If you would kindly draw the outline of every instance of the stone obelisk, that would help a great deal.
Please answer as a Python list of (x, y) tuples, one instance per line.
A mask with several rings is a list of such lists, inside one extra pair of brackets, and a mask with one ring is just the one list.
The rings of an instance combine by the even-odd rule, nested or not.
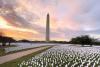
[(49, 42), (50, 40), (50, 17), (48, 12), (46, 20), (46, 42)]

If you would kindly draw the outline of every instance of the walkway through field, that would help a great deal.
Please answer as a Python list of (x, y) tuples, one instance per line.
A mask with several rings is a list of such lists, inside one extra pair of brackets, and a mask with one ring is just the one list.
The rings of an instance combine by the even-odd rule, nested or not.
[(51, 46), (43, 46), (45, 47), (41, 47), (32, 49), (25, 51), (23, 51), (11, 54), (5, 56), (1, 56), (0, 59), (0, 64), (2, 64), (6, 62), (8, 62), (15, 59), (22, 57), (35, 52), (42, 50)]

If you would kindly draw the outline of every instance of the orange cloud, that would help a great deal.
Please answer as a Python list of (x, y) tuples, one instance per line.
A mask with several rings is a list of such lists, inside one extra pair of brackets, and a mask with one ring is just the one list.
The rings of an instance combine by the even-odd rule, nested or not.
[(21, 28), (15, 27), (10, 25), (12, 24), (8, 24), (10, 23), (4, 19), (4, 18), (0, 16), (0, 32), (3, 33), (4, 36), (12, 37), (18, 40), (19, 39), (27, 39), (32, 40), (37, 39), (35, 40), (39, 39), (39, 35), (38, 37), (39, 33), (37, 31), (23, 28)]
[(12, 37), (17, 40), (25, 39), (32, 40), (38, 40), (39, 39), (38, 35), (34, 34), (30, 32), (18, 31), (19, 30), (15, 31), (17, 30), (4, 29), (0, 29), (0, 31), (3, 35), (4, 36)]
[(0, 16), (0, 27), (6, 27), (11, 24), (8, 23), (7, 22), (4, 18)]
[(33, 30), (21, 28), (12, 26), (11, 25), (9, 22), (2, 17), (0, 15), (0, 28), (4, 28), (8, 29), (21, 31), (30, 32), (38, 34), (38, 32)]
[[(71, 17), (79, 11), (79, 5), (81, 5), (76, 2), (78, 1), (72, 0), (57, 0), (60, 2), (56, 5), (48, 4), (46, 6), (42, 3), (40, 3), (40, 0), (29, 0), (31, 1), (27, 0), (22, 1), (24, 0), (18, 0), (18, 4), (14, 10), (16, 10), (14, 11), (20, 15), (21, 14), (23, 14), (23, 11), (28, 11), (32, 13), (34, 13), (40, 17), (41, 18), (36, 21), (34, 21), (36, 22), (32, 21), (29, 23), (33, 24), (31, 23), (35, 22), (33, 23), (39, 26), (44, 28), (45, 30), (46, 20), (46, 15), (49, 11), (50, 15), (50, 19), (52, 20), (50, 20), (51, 26), (50, 25), (52, 32), (58, 33), (59, 32), (59, 28), (61, 29), (65, 29), (76, 30), (80, 29), (79, 24), (74, 21)], [(11, 26), (12, 23), (11, 22), (8, 24), (9, 21), (5, 21), (5, 19), (2, 20), (4, 21), (2, 22), (1, 23), (1, 27), (3, 27), (5, 29), (10, 29), (10, 32), (9, 30), (4, 31), (3, 29), (4, 34), (8, 36), (12, 36), (17, 39), (29, 38), (35, 39), (39, 38), (37, 39), (43, 39), (43, 36), (42, 35), (46, 33), (42, 33), (35, 31), (37, 30), (33, 30), (17, 27), (16, 27), (13, 25)], [(63, 12), (58, 11), (58, 9), (62, 7), (62, 5), (68, 7), (68, 10), (64, 14), (67, 16), (61, 17), (60, 16), (60, 14), (62, 14)], [(56, 39), (58, 38), (60, 41), (60, 37), (62, 39), (64, 38), (63, 32), (60, 36), (59, 34), (59, 37), (57, 37), (53, 38)], [(60, 17), (60, 19), (60, 20), (59, 22), (59, 18), (56, 18), (59, 17)], [(50, 2), (52, 1), (47, 1)], [(59, 3), (60, 5), (58, 5)], [(7, 31), (7, 33), (5, 32)], [(1, 20), (0, 20), (1, 21), (3, 21)]]

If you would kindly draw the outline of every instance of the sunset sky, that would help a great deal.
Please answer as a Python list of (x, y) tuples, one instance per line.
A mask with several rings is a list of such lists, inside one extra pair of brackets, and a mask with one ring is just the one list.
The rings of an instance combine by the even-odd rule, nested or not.
[(81, 35), (89, 35), (95, 38), (100, 38), (100, 0), (0, 0), (0, 33), (2, 33), (2, 35), (12, 37), (18, 40), (21, 39), (38, 40), (45, 40), (45, 34), (46, 16), (48, 12), (50, 15), (50, 24), (51, 28), (50, 35), (52, 40), (69, 40), (73, 37), (75, 37)]

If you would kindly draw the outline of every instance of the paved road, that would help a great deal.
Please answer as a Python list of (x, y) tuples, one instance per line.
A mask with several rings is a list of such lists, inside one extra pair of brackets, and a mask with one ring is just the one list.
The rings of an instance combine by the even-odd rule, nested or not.
[(25, 51), (23, 51), (11, 54), (0, 57), (0, 64), (2, 64), (6, 62), (8, 62), (15, 59), (25, 56), (32, 53), (36, 52), (40, 50), (42, 50), (51, 46), (43, 46), (45, 47), (41, 47), (32, 49)]

